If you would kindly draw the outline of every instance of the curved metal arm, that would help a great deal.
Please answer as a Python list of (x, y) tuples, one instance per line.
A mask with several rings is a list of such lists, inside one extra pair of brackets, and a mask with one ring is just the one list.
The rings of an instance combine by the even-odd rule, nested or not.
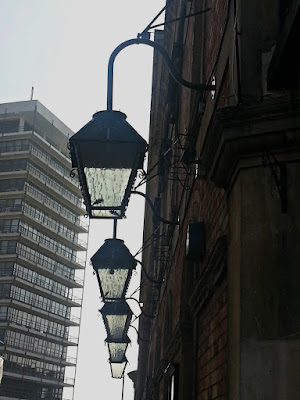
[(145, 198), (151, 209), (156, 219), (158, 219), (160, 222), (171, 225), (179, 225), (179, 222), (177, 221), (173, 221), (167, 220), (161, 217), (157, 212), (150, 198), (145, 193), (138, 191), (135, 190), (131, 191), (131, 194), (137, 194)]
[(146, 342), (149, 342), (149, 340), (143, 339), (140, 335), (136, 327), (130, 324), (129, 327), (129, 328), (133, 328), (137, 334), (139, 340)]
[(150, 282), (160, 285), (163, 283), (163, 280), (157, 280), (149, 276), (149, 275), (141, 261), (137, 260), (136, 260), (141, 266), (143, 272), (146, 277)]
[(139, 316), (136, 316), (136, 320), (142, 313), (145, 317), (150, 318), (155, 318), (155, 315), (151, 315), (144, 312), (143, 308), (138, 300), (132, 297), (125, 297), (125, 300), (134, 300), (138, 305), (140, 309), (141, 313)]
[(176, 81), (181, 85), (188, 88), (200, 91), (209, 90), (215, 90), (215, 85), (212, 85), (192, 83), (185, 80), (177, 73), (172, 62), (164, 48), (159, 45), (159, 44), (148, 39), (140, 38), (135, 38), (126, 41), (117, 46), (110, 56), (108, 67), (108, 72), (107, 95), (107, 110), (112, 110), (113, 83), (113, 67), (114, 61), (119, 52), (123, 49), (131, 45), (136, 44), (142, 44), (150, 46), (154, 48), (159, 51), (167, 65), (171, 74)]

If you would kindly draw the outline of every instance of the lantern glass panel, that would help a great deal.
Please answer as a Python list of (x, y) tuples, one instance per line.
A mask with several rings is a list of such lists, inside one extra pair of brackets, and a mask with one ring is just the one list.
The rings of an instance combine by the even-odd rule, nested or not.
[(111, 369), (111, 373), (113, 378), (122, 378), (126, 367), (127, 361), (124, 361), (120, 363), (110, 363)]
[(108, 335), (114, 339), (122, 339), (122, 338), (126, 332), (125, 331), (127, 319), (128, 319), (128, 315), (106, 315), (109, 330)]
[(114, 269), (109, 268), (105, 269), (98, 269), (98, 274), (101, 285), (102, 292), (105, 299), (119, 299), (125, 296), (125, 292), (127, 288), (126, 281), (130, 278), (132, 274), (132, 270), (128, 269)]
[(108, 343), (109, 354), (110, 356), (110, 361), (114, 363), (119, 363), (123, 361), (125, 356), (126, 348), (127, 350), (128, 343), (121, 343), (115, 342), (112, 342)]
[(120, 208), (122, 204), (125, 192), (129, 183), (129, 179), (132, 171), (130, 168), (89, 168), (85, 167), (84, 171), (86, 178), (88, 190), (92, 206), (97, 207), (109, 208), (109, 210), (102, 210), (92, 209), (92, 215), (95, 217), (111, 216), (111, 210), (115, 213), (116, 216), (120, 216), (121, 212)]

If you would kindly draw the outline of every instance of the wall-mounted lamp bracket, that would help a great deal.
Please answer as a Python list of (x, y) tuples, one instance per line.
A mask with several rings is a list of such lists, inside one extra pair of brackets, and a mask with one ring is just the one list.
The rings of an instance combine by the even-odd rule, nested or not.
[(143, 309), (143, 306), (142, 305), (136, 298), (132, 297), (125, 297), (125, 298), (126, 301), (130, 300), (134, 300), (138, 305), (140, 309), (141, 313), (139, 316), (136, 316), (135, 314), (136, 319), (141, 315), (143, 314), (145, 317), (150, 318), (155, 318), (155, 315), (151, 315), (146, 313)]
[(142, 44), (150, 46), (156, 49), (162, 56), (168, 67), (171, 74), (176, 81), (181, 85), (188, 88), (202, 92), (207, 90), (214, 91), (215, 89), (215, 84), (193, 83), (185, 80), (179, 75), (174, 66), (168, 54), (164, 48), (157, 43), (146, 38), (138, 37), (139, 38), (130, 39), (122, 43), (118, 46), (115, 49), (111, 54), (108, 65), (108, 73), (107, 96), (107, 110), (112, 110), (113, 102), (112, 104), (113, 90), (113, 67), (115, 59), (121, 50), (131, 45), (138, 44)]
[(159, 285), (161, 285), (163, 282), (163, 280), (158, 280), (151, 277), (150, 276), (146, 270), (142, 262), (138, 260), (135, 261), (138, 263), (139, 263), (146, 278), (147, 279), (152, 283)]
[(149, 205), (156, 219), (161, 222), (165, 224), (174, 225), (179, 225), (179, 221), (172, 221), (162, 218), (157, 212), (149, 196), (142, 192), (134, 190), (135, 191), (131, 191), (131, 194), (137, 194), (145, 198), (145, 199)]
[(149, 340), (147, 340), (141, 337), (136, 327), (130, 324), (129, 327), (129, 328), (133, 328), (137, 334), (138, 338), (138, 340), (140, 340), (144, 342), (149, 342)]

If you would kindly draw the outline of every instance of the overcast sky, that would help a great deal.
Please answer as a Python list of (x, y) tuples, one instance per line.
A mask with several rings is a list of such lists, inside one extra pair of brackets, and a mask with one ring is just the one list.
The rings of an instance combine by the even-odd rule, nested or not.
[[(106, 108), (107, 63), (110, 55), (115, 47), (125, 40), (136, 37), (165, 5), (165, 0), (116, 0), (112, 1), (92, 0), (0, 0), (0, 103), (29, 100), (34, 86), (33, 99), (37, 99), (75, 132), (91, 119), (93, 113)], [(99, 290), (89, 262), (90, 258), (103, 243), (105, 238), (112, 237), (112, 222), (91, 221), (90, 237), (87, 258), (86, 278), (74, 400), (99, 399), (108, 394), (110, 400), (121, 399), (121, 380), (111, 378), (108, 360), (108, 350), (104, 344), (105, 334), (103, 322), (97, 310), (102, 307), (99, 297)], [(115, 62), (114, 98), (114, 109), (123, 111), (132, 125), (147, 141), (148, 135), (153, 48), (144, 46), (132, 46), (120, 53)], [(133, 255), (138, 251), (142, 243), (143, 199), (131, 197), (126, 219), (118, 224), (118, 237), (123, 239)], [(130, 329), (129, 334), (133, 344), (126, 353), (129, 363), (126, 372), (136, 369), (137, 365), (136, 333)], [(133, 400), (132, 383), (126, 378), (124, 399)], [(140, 275), (136, 274), (129, 289), (129, 293), (137, 288)]]

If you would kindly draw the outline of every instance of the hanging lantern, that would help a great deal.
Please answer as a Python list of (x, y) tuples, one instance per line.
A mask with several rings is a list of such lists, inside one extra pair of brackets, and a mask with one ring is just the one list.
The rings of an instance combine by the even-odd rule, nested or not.
[(137, 175), (137, 170), (143, 168), (143, 163), (147, 145), (146, 141), (142, 138), (126, 120), (126, 115), (118, 111), (107, 110), (95, 113), (92, 120), (70, 138), (69, 144), (72, 163), (72, 167), (77, 169), (78, 175), (87, 212), (90, 218), (120, 218), (124, 217), (126, 208), (130, 197), (132, 187)]
[(131, 278), (133, 269), (135, 269), (137, 262), (124, 244), (123, 240), (117, 239), (106, 239), (105, 242), (93, 256), (91, 259), (92, 266), (96, 273), (101, 295), (103, 301), (112, 300), (119, 300), (125, 297), (126, 292)]

